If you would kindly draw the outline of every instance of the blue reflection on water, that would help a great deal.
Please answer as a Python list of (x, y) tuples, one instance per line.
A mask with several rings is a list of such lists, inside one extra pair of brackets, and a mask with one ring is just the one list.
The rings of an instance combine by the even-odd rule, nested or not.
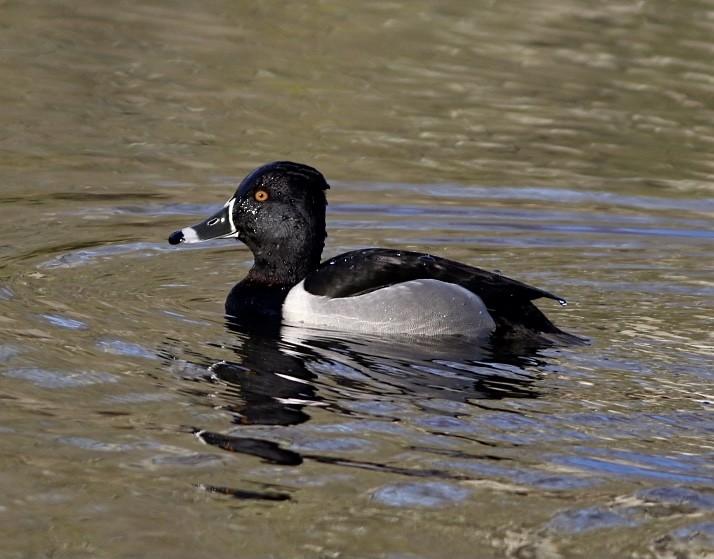
[[(675, 482), (714, 485), (714, 475), (710, 476), (696, 475), (688, 472), (701, 471), (701, 465), (688, 465), (682, 458), (672, 459), (650, 455), (627, 453), (629, 462), (618, 461), (623, 458), (616, 453), (612, 460), (586, 456), (570, 455), (554, 456), (550, 458), (551, 463), (597, 472), (604, 475), (609, 474), (620, 477), (633, 477), (665, 480)], [(588, 449), (597, 453), (600, 449)]]
[(471, 494), (469, 490), (456, 485), (440, 482), (423, 482), (419, 483), (403, 482), (398, 482), (382, 486), (373, 492), (373, 499), (382, 504), (397, 507), (438, 507), (450, 504), (466, 499)]

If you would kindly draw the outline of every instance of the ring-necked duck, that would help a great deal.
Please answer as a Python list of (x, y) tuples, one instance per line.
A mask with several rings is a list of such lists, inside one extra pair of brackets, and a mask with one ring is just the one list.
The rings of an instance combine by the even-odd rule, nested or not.
[(481, 338), (492, 335), (504, 338), (543, 336), (559, 341), (574, 342), (580, 339), (558, 330), (531, 301), (543, 297), (565, 304), (564, 300), (544, 291), (497, 274), (428, 254), (379, 248), (355, 250), (319, 263), (326, 236), (325, 217), (327, 183), (321, 173), (307, 165), (281, 161), (260, 166), (248, 175), (222, 209), (201, 223), (172, 233), (169, 238), (170, 244), (191, 243), (217, 238), (236, 238), (246, 244), (254, 254), (254, 264), (245, 278), (231, 290), (225, 305), (227, 314), (244, 319), (251, 316), (281, 318), (284, 323), (340, 331), (401, 335), (462, 335)]

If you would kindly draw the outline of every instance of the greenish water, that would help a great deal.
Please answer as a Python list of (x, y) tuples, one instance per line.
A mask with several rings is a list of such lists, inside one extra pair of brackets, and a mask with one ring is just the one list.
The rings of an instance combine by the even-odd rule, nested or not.
[[(713, 278), (714, 8), (713, 2), (448, 2), (282, 3), (0, 2), (0, 266), (0, 434), (0, 556), (8, 557), (710, 557), (714, 554)], [(259, 163), (285, 158), (316, 165), (330, 181), (326, 257), (354, 248), (377, 246), (421, 250), (501, 272), (569, 299), (567, 308), (545, 301), (538, 304), (559, 326), (594, 340), (590, 347), (550, 349), (533, 356), (496, 361), (455, 348), (406, 346), (288, 331), (278, 340), (229, 330), (221, 312), (227, 291), (251, 266), (248, 249), (227, 241), (196, 248), (167, 246), (167, 233), (202, 218), (225, 201), (244, 174)]]

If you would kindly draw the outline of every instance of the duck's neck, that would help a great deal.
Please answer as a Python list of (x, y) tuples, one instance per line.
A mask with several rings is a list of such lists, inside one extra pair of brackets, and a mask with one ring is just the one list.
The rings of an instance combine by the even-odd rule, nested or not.
[(283, 302), (289, 290), (319, 266), (325, 236), (323, 235), (310, 244), (296, 238), (285, 244), (275, 243), (253, 250), (254, 264), (245, 278), (232, 289), (226, 301), (226, 312), (234, 317), (267, 316), (279, 317)]
[(291, 288), (302, 280), (319, 266), (322, 249), (324, 245), (324, 241), (318, 245), (305, 250), (301, 250), (293, 246), (283, 246), (265, 247), (258, 251), (254, 252), (254, 262), (253, 266), (242, 283), (253, 284), (268, 287), (282, 288), (284, 287)]

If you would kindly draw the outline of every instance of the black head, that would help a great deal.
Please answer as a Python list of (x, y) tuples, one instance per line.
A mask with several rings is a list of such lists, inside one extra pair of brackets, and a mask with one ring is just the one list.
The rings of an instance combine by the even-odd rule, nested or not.
[(246, 244), (254, 254), (255, 264), (248, 277), (268, 283), (277, 284), (295, 284), (318, 266), (326, 235), (325, 226), (325, 190), (329, 188), (322, 174), (315, 169), (306, 165), (284, 161), (267, 164), (257, 168), (244, 178), (233, 196), (218, 212), (199, 224), (176, 231), (168, 238), (171, 244), (199, 242), (210, 239), (234, 237)]

